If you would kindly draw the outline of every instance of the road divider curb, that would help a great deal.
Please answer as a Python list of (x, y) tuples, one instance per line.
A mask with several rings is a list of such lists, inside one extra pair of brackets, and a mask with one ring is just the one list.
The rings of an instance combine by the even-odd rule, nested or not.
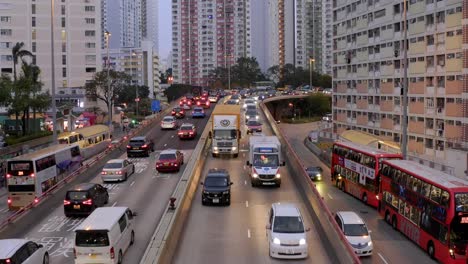
[(360, 259), (356, 256), (353, 249), (348, 243), (346, 238), (341, 232), (334, 219), (334, 217), (324, 202), (314, 183), (310, 179), (305, 171), (305, 167), (290, 144), (285, 138), (282, 131), (277, 125), (273, 117), (265, 105), (266, 102), (281, 99), (279, 98), (268, 99), (258, 104), (264, 113), (272, 130), (279, 139), (283, 147), (283, 157), (285, 157), (288, 168), (292, 171), (291, 176), (299, 192), (302, 197), (315, 225), (314, 225), (324, 245), (333, 253), (328, 256), (336, 263), (343, 263), (347, 264), (352, 263), (357, 264), (361, 263)]
[(208, 121), (199, 141), (196, 146), (178, 183), (173, 193), (172, 197), (176, 198), (175, 205), (175, 209), (170, 209), (169, 200), (165, 211), (156, 229), (139, 264), (171, 263), (184, 227), (185, 222), (188, 216), (198, 185), (209, 149), (211, 141), (208, 136), (211, 126), (211, 121)]

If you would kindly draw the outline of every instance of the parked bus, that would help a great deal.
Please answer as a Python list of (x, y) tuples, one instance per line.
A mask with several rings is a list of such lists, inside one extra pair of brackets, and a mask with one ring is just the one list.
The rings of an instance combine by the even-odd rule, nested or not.
[(78, 144), (80, 148), (83, 159), (87, 159), (101, 152), (106, 149), (109, 145), (111, 141), (111, 133), (109, 127), (104, 125), (92, 125), (94, 126), (85, 127), (77, 129), (73, 131), (60, 133), (58, 137), (59, 144)]
[(378, 178), (381, 160), (390, 159), (402, 159), (402, 154), (390, 153), (378, 149), (349, 142), (335, 142), (333, 146), (331, 173), (331, 178), (337, 187), (361, 200), (365, 203), (374, 207), (378, 206), (379, 183)]
[(384, 219), (396, 229), (400, 231), (426, 251), (432, 257), (443, 263), (467, 264), (468, 226), (468, 181), (422, 165), (412, 161), (404, 160), (388, 160), (383, 162), (381, 172), (381, 204), (378, 211)]
[(81, 160), (80, 150), (78, 145), (56, 145), (45, 148), (7, 160), (6, 178), (7, 182), (8, 202), (9, 209), (19, 209), (29, 204), (34, 201), (37, 201), (38, 197), (48, 190), (64, 177), (66, 173), (75, 170), (80, 166)]

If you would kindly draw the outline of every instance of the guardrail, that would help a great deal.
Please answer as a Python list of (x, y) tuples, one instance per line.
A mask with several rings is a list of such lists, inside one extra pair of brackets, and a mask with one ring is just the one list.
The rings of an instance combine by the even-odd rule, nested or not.
[(333, 215), (324, 202), (322, 197), (315, 185), (310, 179), (306, 173), (304, 164), (301, 163), (299, 158), (290, 144), (285, 138), (281, 129), (277, 126), (275, 121), (265, 104), (269, 101), (277, 100), (280, 98), (271, 98), (259, 104), (267, 119), (271, 128), (279, 139), (283, 147), (284, 156), (288, 164), (288, 168), (292, 171), (291, 175), (300, 193), (304, 200), (309, 202), (306, 206), (315, 223), (320, 224), (315, 226), (320, 236), (327, 247), (333, 250), (333, 255), (339, 263), (353, 263), (357, 264), (361, 263), (360, 259), (356, 256), (353, 249), (349, 244), (334, 219)]
[(142, 125), (131, 131), (125, 136), (120, 139), (118, 144), (116, 144), (107, 149), (96, 156), (84, 162), (82, 166), (74, 171), (65, 176), (62, 180), (59, 181), (53, 186), (34, 201), (18, 210), (14, 213), (4, 220), (0, 222), (0, 231), (4, 228), (26, 214), (30, 209), (34, 208), (46, 200), (50, 196), (63, 187), (63, 186), (72, 181), (79, 175), (83, 173), (91, 168), (99, 162), (106, 158), (109, 154), (116, 152), (121, 151), (120, 147), (127, 144), (131, 137), (138, 135), (146, 134), (160, 118), (171, 111), (171, 107), (169, 107), (157, 115), (156, 115), (150, 120), (145, 120)]
[(171, 209), (168, 205), (156, 229), (139, 264), (167, 263), (171, 263), (175, 251), (183, 230), (184, 224), (189, 213), (198, 185), (211, 142), (208, 138), (208, 134), (211, 127), (210, 120), (206, 126), (199, 141), (196, 146), (179, 182), (176, 187), (172, 197), (176, 198), (175, 209)]

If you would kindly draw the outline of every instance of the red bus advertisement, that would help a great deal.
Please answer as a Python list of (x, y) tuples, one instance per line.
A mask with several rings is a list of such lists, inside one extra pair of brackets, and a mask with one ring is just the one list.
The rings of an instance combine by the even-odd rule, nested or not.
[(402, 159), (402, 154), (390, 153), (371, 147), (349, 142), (335, 142), (333, 146), (331, 173), (331, 179), (337, 187), (361, 200), (365, 203), (377, 208), (378, 204), (379, 184), (378, 175), (381, 161), (388, 159)]
[(389, 160), (383, 162), (381, 172), (381, 204), (379, 208), (380, 215), (397, 230), (401, 232), (427, 252), (429, 256), (438, 260), (442, 263), (467, 264), (468, 228), (468, 181), (422, 165), (413, 161), (403, 160)]

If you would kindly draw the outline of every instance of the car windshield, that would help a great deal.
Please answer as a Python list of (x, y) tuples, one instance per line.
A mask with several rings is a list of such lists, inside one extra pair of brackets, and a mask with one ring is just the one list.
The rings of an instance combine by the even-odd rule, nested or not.
[(315, 173), (321, 173), (322, 171), (322, 169), (318, 167), (310, 167), (306, 169), (307, 171)]
[(345, 224), (344, 227), (344, 234), (347, 236), (366, 236), (368, 235), (368, 231), (366, 225), (364, 224)]
[(237, 102), (233, 100), (229, 100), (228, 99), (227, 104), (237, 104)]
[(181, 108), (174, 108), (173, 111), (178, 112), (182, 110)]
[(249, 110), (256, 110), (256, 106), (254, 105), (247, 105), (246, 109), (247, 108)]
[(73, 200), (83, 200), (87, 199), (87, 192), (83, 191), (71, 191), (67, 193), (67, 198)]
[(106, 230), (93, 230), (91, 231), (76, 231), (75, 245), (79, 247), (104, 247), (109, 246), (109, 241), (108, 234)]
[(303, 223), (301, 218), (297, 216), (275, 216), (274, 221), (273, 232), (278, 233), (304, 233), (304, 228)]
[(192, 126), (183, 126), (179, 129), (181, 130), (188, 131), (192, 130)]
[(221, 139), (236, 139), (237, 137), (237, 135), (236, 130), (214, 130), (214, 139), (220, 140)]
[(249, 126), (260, 126), (261, 124), (261, 123), (255, 120), (250, 120), (252, 121), (248, 121), (247, 124)]
[(196, 108), (192, 111), (197, 112), (203, 112), (203, 109)]
[(135, 146), (139, 146), (144, 144), (146, 142), (143, 140), (131, 140), (129, 143), (130, 145)]
[(279, 165), (278, 156), (277, 154), (254, 154), (254, 161), (253, 166), (268, 167), (276, 167)]
[(232, 95), (231, 98), (232, 99), (238, 100), (239, 99), (239, 95)]
[(166, 122), (171, 122), (175, 120), (172, 118), (164, 118), (163, 121)]
[(256, 110), (247, 110), (246, 113), (246, 115), (250, 116), (254, 116), (258, 115)]
[(456, 193), (455, 196), (455, 204), (456, 212), (468, 212), (468, 193)]
[(159, 158), (159, 160), (174, 160), (176, 159), (176, 155), (174, 154), (161, 154)]
[(217, 177), (207, 177), (205, 180), (205, 186), (214, 187), (224, 187), (228, 186), (228, 183), (227, 178)]
[(122, 162), (113, 162), (111, 163), (107, 163), (104, 167), (104, 169), (113, 169), (122, 168)]

